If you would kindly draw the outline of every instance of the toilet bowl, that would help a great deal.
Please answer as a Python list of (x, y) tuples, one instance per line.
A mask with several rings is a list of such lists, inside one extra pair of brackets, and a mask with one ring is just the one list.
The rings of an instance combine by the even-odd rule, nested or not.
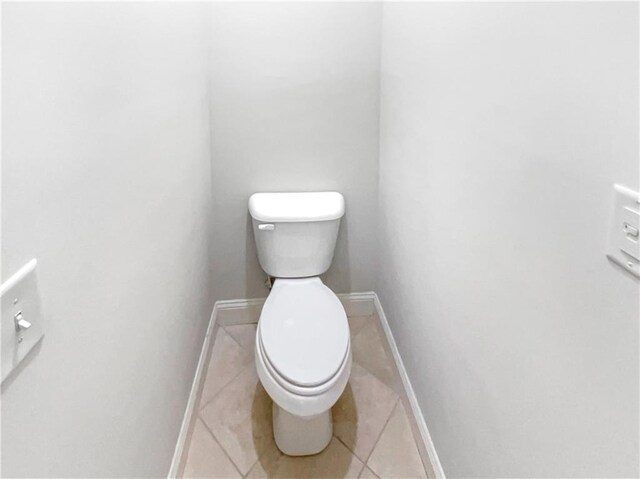
[(331, 407), (335, 404), (344, 390), (349, 378), (351, 367), (351, 355), (349, 329), (345, 311), (335, 294), (321, 282), (319, 277), (300, 279), (277, 279), (263, 309), (256, 334), (255, 360), (259, 378), (265, 389), (274, 402), (274, 436), (279, 450), (289, 455), (307, 455), (319, 453), (328, 445), (332, 435)]
[(273, 401), (273, 431), (277, 446), (285, 454), (295, 456), (316, 454), (322, 451), (330, 442), (332, 435), (332, 422), (331, 409), (345, 389), (351, 370), (351, 346), (347, 316), (339, 299), (318, 277), (329, 268), (332, 261), (340, 220), (344, 213), (344, 198), (337, 192), (308, 193), (255, 193), (250, 199), (249, 204), (259, 260), (263, 270), (276, 279), (261, 312), (256, 333), (255, 359), (258, 375), (263, 386)]

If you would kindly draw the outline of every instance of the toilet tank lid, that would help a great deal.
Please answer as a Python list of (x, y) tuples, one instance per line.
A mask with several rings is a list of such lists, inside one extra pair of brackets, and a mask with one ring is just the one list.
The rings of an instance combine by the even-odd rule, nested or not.
[(249, 212), (254, 219), (265, 222), (305, 222), (334, 220), (343, 217), (345, 208), (343, 195), (337, 192), (284, 192), (280, 193), (254, 193), (249, 200)]

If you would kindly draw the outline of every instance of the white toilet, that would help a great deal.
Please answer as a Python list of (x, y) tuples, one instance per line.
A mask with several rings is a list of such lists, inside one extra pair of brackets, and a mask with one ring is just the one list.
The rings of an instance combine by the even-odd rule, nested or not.
[(327, 271), (332, 261), (341, 217), (344, 215), (344, 198), (338, 192), (315, 192), (311, 193), (256, 193), (250, 197), (249, 206), (260, 264), (265, 272), (276, 279), (263, 308), (257, 328), (255, 358), (260, 381), (273, 401), (273, 425), (276, 444), (283, 453), (294, 456), (309, 455), (321, 452), (328, 444), (332, 436), (331, 408), (345, 389), (351, 371), (351, 352), (349, 328), (345, 311), (336, 295), (322, 283), (319, 275)]

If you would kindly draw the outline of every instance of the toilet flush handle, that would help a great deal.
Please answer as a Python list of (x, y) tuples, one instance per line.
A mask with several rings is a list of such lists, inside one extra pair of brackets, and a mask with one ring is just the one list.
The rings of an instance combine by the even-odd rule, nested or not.
[(264, 224), (260, 224), (258, 225), (258, 229), (262, 231), (273, 231), (275, 228), (275, 224), (265, 223)]

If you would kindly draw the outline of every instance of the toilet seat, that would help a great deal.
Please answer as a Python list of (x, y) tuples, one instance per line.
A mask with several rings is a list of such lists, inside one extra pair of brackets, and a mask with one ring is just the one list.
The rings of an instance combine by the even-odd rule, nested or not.
[(350, 355), (350, 338), (347, 318), (343, 307), (336, 295), (322, 283), (319, 277), (295, 279), (277, 279), (263, 307), (258, 326), (256, 348), (263, 358), (266, 367), (281, 386), (296, 394), (309, 395), (318, 394), (331, 387), (333, 381), (344, 367)]
[(309, 397), (318, 396), (333, 388), (337, 383), (341, 381), (346, 369), (348, 369), (350, 365), (349, 361), (351, 357), (350, 343), (343, 361), (340, 367), (333, 376), (323, 383), (317, 386), (307, 387), (297, 385), (290, 382), (285, 378), (281, 376), (273, 366), (264, 352), (263, 346), (260, 338), (257, 338), (256, 345), (256, 354), (261, 364), (268, 373), (271, 378), (282, 388), (288, 392), (300, 396), (305, 396)]

